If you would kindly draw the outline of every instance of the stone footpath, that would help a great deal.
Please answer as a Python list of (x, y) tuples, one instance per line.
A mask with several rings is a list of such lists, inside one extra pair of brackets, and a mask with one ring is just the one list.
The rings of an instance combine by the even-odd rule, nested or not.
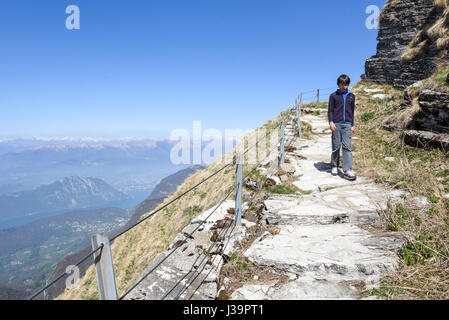
[[(246, 285), (236, 290), (232, 295), (232, 299), (287, 299), (357, 299), (362, 291), (375, 287), (379, 282), (381, 275), (398, 267), (398, 258), (396, 254), (406, 243), (406, 237), (397, 233), (385, 234), (373, 234), (360, 227), (381, 220), (379, 212), (387, 208), (387, 201), (401, 202), (408, 194), (399, 190), (385, 190), (368, 179), (361, 177), (353, 182), (344, 179), (341, 170), (338, 176), (332, 176), (330, 164), (331, 144), (330, 131), (327, 121), (317, 116), (307, 115), (301, 120), (312, 125), (312, 129), (315, 134), (312, 140), (297, 139), (292, 145), (297, 149), (286, 154), (289, 163), (282, 165), (283, 171), (292, 172), (294, 177), (292, 183), (302, 191), (302, 195), (280, 195), (272, 194), (265, 202), (265, 216), (267, 223), (279, 226), (281, 233), (274, 235), (266, 233), (257, 239), (244, 254), (251, 261), (257, 265), (268, 267), (279, 274), (287, 274), (291, 281), (281, 286), (274, 286), (274, 283)], [(289, 124), (286, 134), (290, 136), (287, 140), (294, 134), (293, 127)]]
[[(291, 151), (286, 153), (287, 163), (282, 165), (283, 176), (276, 176), (278, 157), (278, 150), (270, 154), (260, 167), (260, 172), (280, 184), (286, 177), (301, 190), (301, 194), (293, 195), (270, 194), (263, 204), (264, 223), (279, 226), (280, 234), (265, 233), (255, 241), (244, 254), (254, 264), (266, 267), (276, 273), (289, 276), (290, 281), (280, 286), (270, 283), (247, 284), (233, 292), (231, 299), (356, 299), (362, 291), (377, 286), (382, 273), (398, 268), (397, 252), (407, 243), (404, 235), (371, 233), (361, 226), (381, 220), (379, 213), (387, 207), (387, 201), (400, 202), (407, 196), (406, 192), (385, 190), (366, 178), (360, 177), (354, 183), (343, 179), (341, 174), (335, 177), (331, 175), (329, 163), (331, 150), (330, 130), (326, 121), (318, 116), (307, 115), (301, 120), (311, 124), (314, 134), (312, 140), (294, 138)], [(215, 299), (220, 289), (217, 284), (224, 257), (229, 257), (239, 241), (244, 240), (247, 230), (255, 224), (242, 218), (242, 226), (222, 229), (231, 222), (227, 210), (234, 207), (234, 200), (227, 200), (208, 218), (215, 208), (211, 208), (192, 221), (171, 243), (169, 250), (158, 255), (143, 272), (143, 276), (169, 254), (173, 253), (166, 261), (140, 283), (125, 299), (136, 300), (185, 299)], [(294, 137), (293, 118), (287, 122), (285, 133), (287, 142)], [(185, 237), (198, 227), (200, 221), (206, 221), (191, 238), (182, 243)], [(182, 246), (173, 252), (173, 248), (181, 242)], [(217, 237), (217, 245), (209, 248)], [(208, 250), (212, 258), (206, 256)]]

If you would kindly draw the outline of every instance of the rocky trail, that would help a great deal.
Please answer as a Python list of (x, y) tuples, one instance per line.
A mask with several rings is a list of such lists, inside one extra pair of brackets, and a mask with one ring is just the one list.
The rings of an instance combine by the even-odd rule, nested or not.
[[(407, 242), (406, 236), (399, 233), (388, 233), (372, 227), (381, 221), (381, 211), (387, 208), (388, 201), (401, 202), (408, 194), (399, 190), (388, 190), (363, 177), (353, 182), (343, 179), (343, 175), (332, 176), (330, 172), (331, 134), (326, 120), (319, 116), (305, 115), (301, 120), (310, 124), (314, 133), (311, 140), (295, 138), (294, 118), (287, 122), (285, 133), (287, 142), (294, 138), (291, 146), (285, 156), (287, 163), (280, 165), (284, 176), (277, 177), (273, 172), (277, 171), (278, 151), (273, 152), (261, 165), (260, 172), (279, 183), (288, 178), (291, 183), (301, 190), (301, 194), (270, 194), (263, 202), (262, 223), (279, 227), (279, 233), (273, 234), (267, 231), (255, 240), (243, 254), (255, 265), (266, 267), (276, 274), (287, 276), (290, 280), (279, 285), (276, 281), (264, 283), (257, 282), (245, 284), (232, 293), (231, 299), (357, 299), (362, 291), (378, 286), (382, 274), (399, 267), (397, 253)], [(226, 227), (228, 209), (234, 207), (234, 200), (227, 200), (218, 208), (211, 208), (192, 221), (173, 241), (169, 250), (158, 255), (145, 271), (142, 277), (170, 254), (169, 258), (127, 295), (125, 299), (216, 299), (220, 290), (226, 287), (226, 278), (222, 287), (218, 288), (218, 280), (224, 257), (229, 257), (238, 243), (242, 241), (255, 223), (242, 219), (242, 227)], [(174, 247), (196, 228), (201, 221), (206, 221), (193, 236), (174, 251)], [(213, 246), (217, 236), (219, 241)]]

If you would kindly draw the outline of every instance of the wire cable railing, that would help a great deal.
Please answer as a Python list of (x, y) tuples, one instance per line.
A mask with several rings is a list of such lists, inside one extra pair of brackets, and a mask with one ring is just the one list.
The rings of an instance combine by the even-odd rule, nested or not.
[[(179, 195), (158, 209), (152, 212), (137, 222), (123, 230), (109, 239), (110, 243), (116, 239), (155, 215), (180, 199), (198, 187), (214, 177), (227, 168), (235, 164), (237, 159), (237, 155), (234, 155), (231, 161), (226, 164), (195, 185)], [(185, 241), (195, 233), (220, 206), (224, 203), (234, 190), (231, 189), (224, 198), (210, 214), (210, 215), (199, 224), (196, 229), (187, 236), (185, 238), (181, 243), (174, 247), (170, 253), (135, 284), (120, 297), (120, 301), (125, 297), (134, 289), (152, 272), (172, 255), (183, 243)], [(251, 150), (256, 147), (269, 136), (278, 129), (281, 124), (288, 117), (281, 118), (276, 126), (270, 129), (270, 133), (268, 133), (251, 146), (247, 148), (244, 152), (239, 155), (244, 156)], [(60, 274), (53, 280), (28, 298), (30, 300), (34, 299), (43, 292), (51, 287), (65, 276), (69, 275), (68, 271), (67, 271)], [(79, 266), (89, 258), (99, 251), (102, 252), (104, 246), (102, 245), (92, 250), (76, 263), (74, 266)], [(272, 148), (268, 153), (268, 155), (253, 168), (243, 179), (245, 179), (252, 174), (269, 155), (273, 152), (274, 148)], [(177, 294), (177, 299), (185, 291), (183, 286), (181, 294)], [(229, 225), (224, 232), (226, 233), (230, 227)], [(278, 142), (274, 147), (278, 147)], [(216, 241), (211, 245), (216, 245)], [(196, 273), (194, 272), (192, 276)]]
[[(195, 185), (160, 208), (155, 211), (151, 213), (147, 216), (119, 233), (110, 239), (111, 243), (113, 241), (130, 230), (134, 228), (153, 216), (181, 198), (204, 183), (212, 178), (225, 169), (233, 164), (236, 160), (236, 156), (233, 156), (233, 160), (228, 163)], [(28, 298), (28, 300), (32, 300), (40, 294), (52, 286), (58, 281), (68, 274), (67, 271), (62, 273), (44, 287), (38, 291)], [(78, 266), (88, 258), (98, 251), (98, 247), (97, 249), (91, 251), (83, 258), (74, 265)], [(258, 145), (263, 139), (258, 141), (245, 152), (246, 154), (251, 149)], [(273, 129), (274, 130), (279, 127), (280, 123)], [(267, 137), (265, 135), (264, 139)]]
[[(174, 299), (177, 300), (188, 288), (189, 284), (193, 283), (201, 273), (202, 271), (198, 272), (196, 277), (192, 281), (192, 278), (195, 274), (194, 267), (197, 263), (200, 257), (199, 255), (194, 262), (190, 271), (185, 274), (162, 298), (163, 301), (178, 285), (182, 283), (189, 273), (194, 272), (184, 285)], [(209, 256), (211, 251), (215, 246), (220, 239), (222, 231), (226, 233), (232, 223), (232, 220), (229, 220), (228, 223), (229, 225), (225, 228), (223, 228), (217, 236), (214, 242), (210, 246), (206, 254), (199, 264), (200, 267), (204, 260)], [(277, 143), (268, 153), (266, 157), (262, 160), (248, 173), (243, 177), (243, 181), (251, 175), (256, 170), (260, 167), (261, 163), (267, 159), (278, 146)], [(291, 140), (287, 147), (291, 145), (292, 139)], [(203, 270), (204, 270), (206, 265), (204, 265)], [(232, 235), (232, 230), (231, 233)]]
[[(193, 235), (208, 219), (221, 205), (232, 194), (234, 190), (231, 190), (213, 211), (202, 221), (200, 223), (190, 234), (184, 237), (184, 240), (179, 243), (168, 255), (164, 257), (162, 261), (161, 261), (149, 271), (134, 285), (119, 299), (121, 300), (133, 290), (146, 278), (164, 262), (180, 247), (182, 246), (185, 241), (193, 236)], [(251, 149), (268, 137), (268, 133), (267, 135), (245, 151), (242, 155), (248, 153), (250, 149)], [(247, 177), (253, 173), (258, 166), (254, 169), (243, 178), (244, 181)], [(272, 131), (276, 130), (280, 126), (280, 122)], [(268, 155), (275, 149), (272, 147)], [(162, 298), (164, 299), (169, 293), (168, 293)], [(179, 284), (177, 283), (174, 288)], [(262, 160), (259, 164), (264, 161)], [(277, 149), (277, 144), (275, 146)], [(264, 160), (267, 158), (265, 156)], [(181, 282), (184, 278), (180, 280)], [(171, 292), (173, 290), (173, 289), (169, 291)]]
[[(196, 276), (192, 279), (194, 273), (184, 285), (180, 292), (175, 296), (174, 300), (178, 300), (184, 292), (188, 290), (189, 286), (199, 277), (204, 270), (207, 264), (204, 264), (200, 272), (198, 270), (202, 264), (202, 262), (200, 262), (196, 271)], [(215, 267), (210, 269), (203, 279), (193, 291), (188, 299), (190, 300), (209, 276), (212, 271), (217, 271), (219, 264), (218, 262)], [(223, 247), (222, 252), (225, 252), (226, 247), (228, 246), (232, 237), (233, 230), (235, 229), (235, 225), (234, 225), (228, 237), (228, 240), (225, 246)], [(268, 154), (266, 158), (260, 162), (255, 167), (245, 178), (249, 177), (253, 171), (257, 169), (260, 165), (271, 153), (275, 149), (272, 149)], [(206, 256), (210, 256), (210, 252), (215, 245), (218, 240), (220, 240), (220, 235), (218, 235), (214, 243), (210, 246)], [(254, 199), (260, 192), (262, 188), (258, 188), (258, 190), (253, 194), (251, 198), (248, 202), (250, 204)], [(177, 284), (164, 296), (164, 298), (169, 295), (174, 288), (186, 277), (187, 273), (183, 278), (179, 280)], [(289, 148), (295, 139), (294, 135), (286, 146), (286, 148)], [(232, 220), (230, 220), (225, 232), (225, 234), (232, 224)], [(268, 175), (261, 179), (265, 181), (268, 179)], [(193, 271), (193, 267), (196, 263), (199, 257), (194, 263), (192, 267), (191, 271)], [(220, 259), (224, 259), (222, 255)], [(206, 260), (204, 257), (202, 261)], [(222, 229), (221, 233), (224, 229)]]

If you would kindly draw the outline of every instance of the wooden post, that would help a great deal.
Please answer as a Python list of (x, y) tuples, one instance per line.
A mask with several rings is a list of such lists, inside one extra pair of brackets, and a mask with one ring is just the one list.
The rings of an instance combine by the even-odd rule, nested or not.
[(243, 168), (243, 158), (241, 154), (237, 154), (236, 163), (236, 179), (235, 200), (235, 225), (237, 226), (241, 226), (242, 208), (242, 186), (243, 180), (242, 182)]
[(101, 234), (97, 234), (92, 236), (91, 240), (92, 244), (92, 249), (94, 250), (98, 249), (103, 244), (103, 248), (98, 251), (94, 253), (94, 261), (95, 265), (100, 297), (101, 300), (118, 300), (117, 293), (114, 272), (113, 268), (112, 257), (109, 240), (105, 235)]
[(317, 89), (317, 103), (320, 103), (320, 89)]

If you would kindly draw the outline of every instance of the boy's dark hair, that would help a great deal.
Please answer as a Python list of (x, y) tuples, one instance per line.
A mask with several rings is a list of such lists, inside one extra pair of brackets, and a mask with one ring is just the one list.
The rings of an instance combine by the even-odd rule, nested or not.
[(350, 77), (345, 74), (341, 75), (340, 75), (337, 81), (337, 85), (343, 84), (345, 85), (349, 85), (351, 81)]

